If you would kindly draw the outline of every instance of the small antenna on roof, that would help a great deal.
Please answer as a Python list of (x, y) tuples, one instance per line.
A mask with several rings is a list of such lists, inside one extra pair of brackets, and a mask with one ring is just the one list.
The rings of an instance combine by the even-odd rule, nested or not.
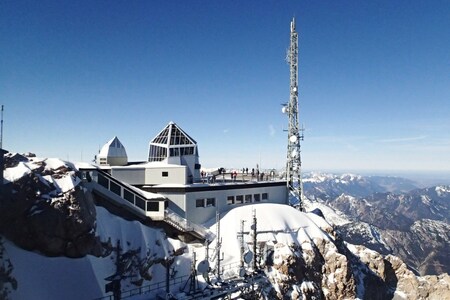
[(0, 149), (4, 148), (3, 147), (3, 119), (4, 105), (1, 105), (1, 123), (0, 128), (1, 126), (0, 131)]

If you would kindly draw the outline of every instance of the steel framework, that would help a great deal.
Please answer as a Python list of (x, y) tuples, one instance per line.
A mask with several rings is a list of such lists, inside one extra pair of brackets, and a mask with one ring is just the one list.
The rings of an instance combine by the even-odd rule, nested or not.
[(300, 148), (300, 143), (303, 139), (303, 129), (300, 129), (299, 124), (298, 91), (298, 34), (295, 27), (295, 19), (293, 18), (290, 25), (290, 46), (288, 50), (287, 59), (290, 69), (290, 97), (289, 102), (283, 107), (283, 111), (288, 115), (289, 122), (288, 127), (288, 139), (287, 154), (286, 175), (288, 191), (299, 200), (299, 209), (303, 211), (302, 196), (301, 161)]

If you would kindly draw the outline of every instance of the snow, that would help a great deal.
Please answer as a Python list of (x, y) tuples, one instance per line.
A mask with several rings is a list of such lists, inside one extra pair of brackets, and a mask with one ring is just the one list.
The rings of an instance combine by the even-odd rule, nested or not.
[(44, 160), (44, 161), (46, 165), (45, 170), (56, 170), (62, 167), (68, 167), (67, 162), (65, 162), (59, 159), (55, 158), (48, 158)]
[[(10, 242), (5, 240), (5, 248), (14, 268), (12, 274), (18, 281), (18, 289), (10, 294), (10, 299), (63, 299), (67, 300), (86, 299), (92, 299), (104, 296), (105, 278), (115, 273), (114, 259), (112, 255), (103, 258), (91, 256), (75, 259), (63, 257), (47, 257), (34, 252), (30, 252), (19, 248)], [(141, 248), (141, 257), (145, 257), (148, 251), (154, 256), (163, 257), (186, 245), (180, 241), (167, 238), (162, 230), (148, 227), (136, 221), (127, 221), (110, 213), (102, 207), (96, 207), (97, 213), (97, 226), (96, 233), (103, 242), (110, 240), (114, 247), (119, 239), (123, 251)], [(190, 274), (190, 254), (186, 253), (181, 256), (177, 256), (173, 265), (174, 269), (177, 273), (177, 277)], [(143, 286), (165, 281), (165, 268), (159, 264), (155, 264), (150, 268), (150, 272), (153, 277), (152, 281), (144, 281)], [(122, 290), (131, 289), (137, 287), (130, 284), (128, 280), (122, 280)], [(174, 287), (178, 291), (178, 286)], [(147, 294), (147, 298), (152, 297)]]
[(398, 290), (397, 289), (394, 293), (395, 296), (393, 297), (397, 299), (399, 298), (404, 299), (408, 299), (408, 296), (403, 292)]
[(29, 174), (35, 169), (39, 167), (38, 165), (31, 163), (32, 164), (25, 162), (19, 162), (18, 165), (12, 168), (6, 168), (4, 171), (4, 179), (5, 179), (10, 182), (14, 182), (25, 176)]
[(19, 248), (6, 240), (5, 248), (13, 264), (14, 269), (12, 274), (18, 281), (18, 289), (10, 294), (11, 299), (92, 299), (102, 295), (103, 286), (98, 284), (98, 280), (95, 271), (102, 272), (100, 266), (104, 264), (109, 266), (109, 270), (113, 267), (108, 258), (97, 258), (90, 256), (78, 259), (58, 258), (49, 258), (33, 252), (29, 252)]
[(310, 281), (304, 281), (301, 283), (301, 287), (300, 287), (303, 293), (312, 292), (316, 291), (315, 290), (314, 283)]
[[(14, 182), (29, 174), (34, 170), (38, 169), (45, 162), (45, 170), (48, 171), (56, 170), (60, 168), (65, 167), (69, 169), (75, 170), (73, 163), (66, 162), (56, 158), (49, 158), (45, 159), (33, 157), (26, 162), (19, 162), (16, 167), (8, 168), (4, 169), (4, 179), (10, 182)], [(79, 183), (75, 178), (65, 178), (57, 183), (61, 188), (63, 190), (69, 190), (75, 186)], [(52, 182), (54, 180), (46, 180)]]
[(441, 197), (445, 197), (446, 195), (446, 194), (450, 193), (450, 186), (436, 186), (435, 190), (438, 196)]
[(56, 188), (58, 193), (65, 193), (73, 189), (79, 184), (81, 183), (81, 180), (77, 177), (75, 176), (74, 172), (69, 172), (60, 178), (56, 178), (49, 175), (42, 176), (42, 177), (47, 183), (53, 184)]
[(331, 225), (338, 225), (336, 226), (344, 225), (350, 223), (351, 223), (351, 221), (347, 219), (343, 213), (338, 210), (333, 209), (329, 206), (319, 202), (314, 202), (307, 199), (304, 200), (304, 204), (305, 208), (309, 211), (312, 211), (317, 208), (318, 209), (322, 212), (325, 218), (330, 224)]
[[(301, 212), (292, 207), (286, 205), (269, 203), (260, 203), (258, 204), (248, 205), (235, 208), (221, 216), (220, 223), (221, 230), (220, 235), (222, 239), (222, 247), (221, 251), (225, 252), (224, 264), (236, 263), (240, 261), (240, 243), (237, 237), (237, 233), (240, 232), (241, 220), (247, 221), (244, 224), (244, 231), (250, 232), (252, 223), (253, 210), (255, 210), (257, 220), (264, 220), (264, 222), (257, 222), (257, 232), (264, 231), (260, 238), (260, 234), (257, 235), (257, 241), (270, 240), (274, 242), (277, 254), (274, 258), (275, 263), (285, 255), (289, 255), (293, 253), (288, 246), (299, 243), (307, 249), (312, 249), (311, 244), (316, 240), (330, 240), (329, 236), (314, 222), (320, 217), (315, 215)], [(212, 232), (216, 232), (215, 219), (206, 223)], [(253, 239), (246, 233), (244, 246), (246, 250), (250, 248), (247, 243)], [(217, 240), (213, 240), (211, 245), (215, 245)], [(266, 233), (271, 231), (271, 235)]]

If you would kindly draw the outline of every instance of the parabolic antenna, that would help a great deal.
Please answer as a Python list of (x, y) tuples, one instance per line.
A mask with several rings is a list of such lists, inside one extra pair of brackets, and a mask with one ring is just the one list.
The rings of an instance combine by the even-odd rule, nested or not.
[(248, 264), (253, 260), (253, 252), (251, 251), (247, 251), (244, 255), (244, 261), (247, 265)]
[(206, 260), (204, 260), (200, 262), (199, 263), (197, 266), (197, 271), (202, 274), (208, 273), (209, 269), (209, 262)]
[(288, 106), (283, 106), (282, 109), (282, 113), (285, 114), (286, 114), (288, 110), (287, 107)]
[(246, 274), (246, 270), (244, 268), (240, 268), (239, 272), (239, 276), (242, 277), (244, 277)]
[(296, 135), (291, 135), (289, 139), (291, 143), (296, 143), (297, 141), (298, 140)]

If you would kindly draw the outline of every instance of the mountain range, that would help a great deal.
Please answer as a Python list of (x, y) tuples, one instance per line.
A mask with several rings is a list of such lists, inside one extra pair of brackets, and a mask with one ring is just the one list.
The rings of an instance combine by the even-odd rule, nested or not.
[[(438, 274), (450, 272), (450, 262), (447, 257), (450, 252), (450, 186), (436, 186), (425, 188), (418, 188), (414, 181), (397, 177), (365, 176), (346, 174), (342, 175), (311, 173), (304, 178), (304, 195), (311, 201), (310, 206), (316, 206), (320, 203), (333, 209), (332, 213), (327, 216), (345, 240), (354, 244), (361, 244), (382, 254), (391, 254), (401, 257), (417, 274)], [(344, 216), (346, 221), (339, 220), (332, 222), (336, 215)]]

